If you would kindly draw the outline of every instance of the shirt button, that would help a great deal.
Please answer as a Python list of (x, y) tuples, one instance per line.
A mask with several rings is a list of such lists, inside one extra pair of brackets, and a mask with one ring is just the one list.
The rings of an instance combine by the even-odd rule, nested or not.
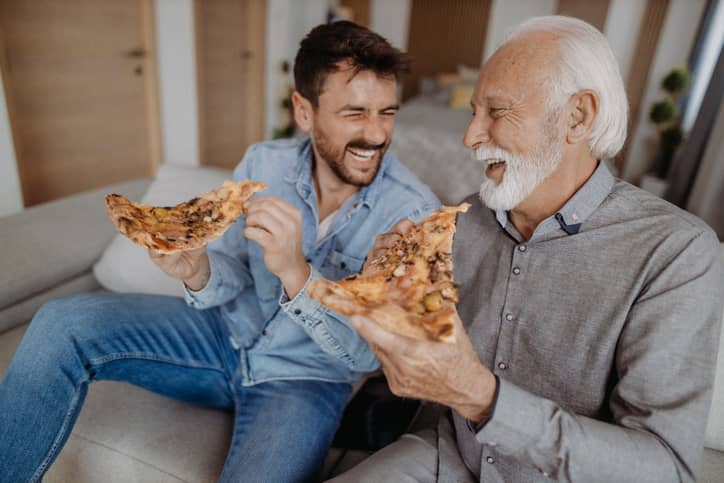
[(492, 464), (496, 463), (495, 462), (495, 460), (492, 456), (488, 456), (486, 459), (487, 463)]
[(498, 368), (502, 370), (506, 370), (507, 368), (507, 364), (503, 362), (499, 362), (498, 364)]
[(527, 250), (527, 246), (525, 245), (521, 245), (517, 247), (520, 252), (525, 252)]
[(341, 262), (340, 264), (340, 268), (343, 269), (345, 269), (347, 267), (346, 262)]
[(508, 321), (513, 321), (514, 317), (512, 313), (508, 313), (505, 315), (505, 319)]
[(521, 271), (519, 267), (514, 267), (512, 271), (516, 275), (520, 274)]
[(297, 309), (294, 310), (294, 314), (296, 315), (300, 315), (301, 314), (301, 310), (297, 308)]
[(264, 330), (262, 330), (261, 334), (262, 336), (266, 336), (267, 334), (267, 332), (265, 328)]

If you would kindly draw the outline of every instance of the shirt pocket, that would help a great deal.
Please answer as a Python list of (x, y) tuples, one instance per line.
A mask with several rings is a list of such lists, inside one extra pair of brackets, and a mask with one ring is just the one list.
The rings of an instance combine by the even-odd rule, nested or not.
[(350, 275), (358, 273), (362, 269), (365, 259), (351, 256), (335, 250), (331, 250), (328, 256), (322, 264), (320, 271), (325, 278), (335, 281), (340, 280)]

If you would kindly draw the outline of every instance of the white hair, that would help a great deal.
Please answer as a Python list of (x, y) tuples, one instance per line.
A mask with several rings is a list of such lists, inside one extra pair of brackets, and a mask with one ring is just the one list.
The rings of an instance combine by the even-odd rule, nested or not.
[(579, 19), (563, 16), (544, 16), (532, 18), (521, 23), (507, 32), (499, 48), (529, 32), (550, 32), (556, 36), (559, 47), (558, 55), (559, 67), (548, 80), (548, 108), (550, 112), (560, 108), (570, 95), (581, 90), (589, 89), (595, 92), (599, 99), (598, 113), (588, 137), (588, 144), (593, 156), (599, 159), (611, 159), (622, 149), (626, 136), (628, 117), (628, 103), (624, 86), (617, 62), (605, 36), (591, 25)]

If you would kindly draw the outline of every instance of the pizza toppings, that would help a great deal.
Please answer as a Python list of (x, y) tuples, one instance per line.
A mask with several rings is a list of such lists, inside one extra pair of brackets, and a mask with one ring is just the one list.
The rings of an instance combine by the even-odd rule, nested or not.
[(136, 243), (162, 253), (169, 253), (202, 247), (208, 242), (221, 236), (224, 232), (244, 211), (244, 203), (254, 194), (266, 188), (266, 183), (256, 183), (247, 180), (239, 183), (227, 181), (219, 188), (172, 207), (168, 206), (159, 207), (135, 203), (118, 194), (110, 194), (106, 196), (106, 204), (109, 217), (119, 232), (123, 234)]
[(314, 280), (307, 289), (310, 296), (326, 306), (345, 315), (366, 314), (388, 330), (416, 338), (449, 342), (454, 341), (454, 322), (457, 317), (455, 306), (458, 300), (457, 287), (453, 281), (452, 243), (455, 231), (455, 221), (457, 213), (467, 211), (469, 204), (465, 203), (454, 207), (443, 207), (418, 224), (414, 225), (391, 246), (373, 259), (368, 260), (362, 272), (336, 283), (325, 280)]

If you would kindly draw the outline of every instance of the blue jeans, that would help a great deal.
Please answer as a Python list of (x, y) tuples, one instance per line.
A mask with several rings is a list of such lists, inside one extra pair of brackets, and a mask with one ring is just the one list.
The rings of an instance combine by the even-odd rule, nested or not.
[(304, 380), (270, 381), (249, 388), (240, 385), (239, 352), (231, 346), (225, 323), (216, 309), (198, 310), (189, 307), (179, 298), (160, 296), (121, 294), (87, 294), (49, 302), (37, 312), (0, 385), (0, 482), (39, 481), (67, 440), (84, 401), (89, 383), (96, 380), (124, 381), (172, 398), (196, 404), (235, 411), (233, 436), (220, 481), (249, 482), (305, 481), (314, 477), (332, 440), (351, 389), (349, 384)]

